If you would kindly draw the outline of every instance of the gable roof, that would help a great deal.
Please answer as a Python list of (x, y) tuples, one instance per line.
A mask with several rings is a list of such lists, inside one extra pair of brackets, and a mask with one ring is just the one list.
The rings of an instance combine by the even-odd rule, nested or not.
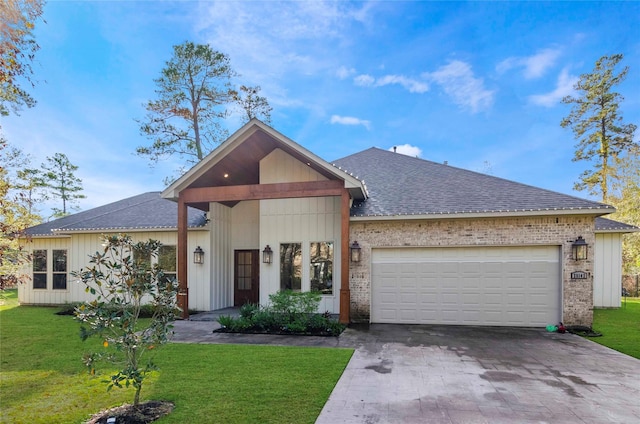
[[(178, 208), (176, 203), (160, 197), (160, 192), (149, 192), (67, 216), (45, 223), (31, 227), (25, 230), (25, 234), (29, 236), (54, 236), (71, 233), (106, 231), (177, 230), (177, 212)], [(188, 227), (193, 228), (205, 228), (206, 218), (203, 212), (194, 208), (188, 208)]]
[(412, 217), (419, 218), (435, 218), (443, 215), (464, 217), (518, 215), (565, 214), (587, 214), (600, 215), (615, 212), (611, 206), (495, 177), (376, 148), (371, 148), (335, 161), (334, 165), (355, 175), (365, 183), (370, 196), (366, 201), (354, 202), (351, 212), (352, 217), (366, 219), (374, 217), (392, 219)]
[[(161, 197), (177, 201), (179, 192), (188, 187), (226, 186), (259, 184), (259, 161), (276, 149), (281, 149), (301, 162), (306, 164), (328, 179), (344, 181), (344, 187), (348, 189), (352, 198), (362, 200), (367, 199), (367, 190), (363, 183), (352, 175), (335, 167), (269, 126), (254, 118), (236, 132), (162, 192)], [(192, 205), (207, 211), (209, 205)]]
[(601, 217), (597, 217), (595, 220), (595, 233), (623, 233), (640, 232), (640, 228), (632, 225)]

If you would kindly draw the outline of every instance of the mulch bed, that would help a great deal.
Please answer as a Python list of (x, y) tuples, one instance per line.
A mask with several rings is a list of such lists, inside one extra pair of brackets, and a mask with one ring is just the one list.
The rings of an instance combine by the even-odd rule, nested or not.
[(106, 410), (92, 416), (90, 420), (85, 424), (106, 424), (109, 418), (116, 418), (115, 424), (146, 424), (151, 423), (170, 413), (174, 407), (173, 402), (163, 401), (147, 401), (149, 402), (140, 403), (137, 407), (130, 404), (127, 404)]

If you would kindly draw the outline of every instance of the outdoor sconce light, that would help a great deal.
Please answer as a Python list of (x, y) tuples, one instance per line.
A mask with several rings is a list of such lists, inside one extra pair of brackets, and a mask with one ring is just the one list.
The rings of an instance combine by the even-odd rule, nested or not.
[(587, 250), (588, 246), (585, 240), (580, 235), (572, 244), (572, 249), (573, 259), (576, 261), (587, 260)]
[(194, 255), (193, 260), (195, 264), (203, 264), (204, 262), (204, 253), (203, 249), (199, 246), (198, 245), (194, 252)]
[(273, 252), (269, 245), (266, 245), (266, 246), (262, 253), (263, 253), (263, 263), (267, 264), (271, 264), (272, 262), (273, 256)]
[(351, 244), (350, 249), (350, 256), (351, 262), (355, 263), (360, 262), (361, 258), (361, 248), (356, 240)]

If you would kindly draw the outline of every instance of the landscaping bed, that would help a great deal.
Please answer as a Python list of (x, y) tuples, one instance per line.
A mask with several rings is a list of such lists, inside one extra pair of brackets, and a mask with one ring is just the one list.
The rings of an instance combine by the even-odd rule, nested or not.
[(222, 316), (218, 318), (221, 328), (213, 331), (227, 333), (266, 334), (293, 335), (322, 336), (339, 336), (347, 326), (337, 321), (328, 311), (322, 314), (313, 312), (317, 309), (320, 299), (320, 295), (313, 292), (298, 293), (289, 291), (283, 291), (270, 296), (270, 303), (267, 307), (254, 304), (246, 304), (240, 307), (240, 317)]

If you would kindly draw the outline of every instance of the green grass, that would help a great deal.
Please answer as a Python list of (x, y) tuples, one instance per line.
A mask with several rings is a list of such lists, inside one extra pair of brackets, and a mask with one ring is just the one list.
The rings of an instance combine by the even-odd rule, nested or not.
[(598, 343), (633, 357), (640, 359), (640, 298), (627, 298), (626, 302), (622, 299), (622, 307), (615, 309), (598, 309), (594, 310), (594, 319), (593, 328), (604, 335), (600, 337), (591, 338), (591, 340)]
[[(172, 413), (158, 422), (163, 423), (208, 422), (243, 423), (313, 423), (353, 353), (351, 349), (343, 349), (231, 345), (168, 344), (156, 352), (155, 362), (161, 368), (145, 384), (142, 390), (142, 400), (169, 400), (177, 405)], [(54, 308), (17, 306), (16, 294), (9, 291), (8, 298), (0, 301), (0, 423), (22, 423), (81, 422), (97, 411), (133, 401), (133, 390), (117, 389), (107, 392), (105, 383), (100, 382), (110, 370), (102, 370), (103, 375), (89, 376), (80, 359), (85, 351), (102, 349), (101, 341), (93, 339), (83, 343), (79, 336), (79, 325), (69, 316), (56, 316)]]

